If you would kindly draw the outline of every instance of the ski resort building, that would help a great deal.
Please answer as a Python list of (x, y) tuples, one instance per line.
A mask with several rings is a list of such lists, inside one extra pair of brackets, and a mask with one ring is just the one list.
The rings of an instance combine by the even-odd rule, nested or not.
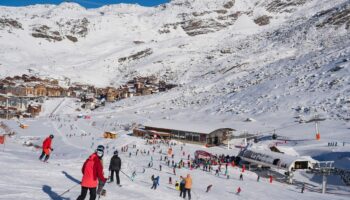
[(178, 140), (184, 142), (198, 143), (202, 144), (213, 145), (219, 145), (225, 143), (234, 130), (235, 129), (223, 127), (219, 125), (213, 125), (194, 123), (173, 121), (167, 120), (160, 120), (156, 121), (148, 122), (144, 124), (144, 128), (140, 129), (140, 128), (134, 130), (134, 135), (137, 136), (146, 136), (144, 135), (157, 136), (172, 139)]
[(261, 165), (259, 166), (269, 167), (277, 169), (281, 169), (287, 171), (292, 171), (300, 169), (312, 169), (314, 164), (315, 163), (313, 159), (305, 157), (296, 156), (288, 155), (287, 154), (274, 152), (268, 149), (249, 148), (245, 148), (238, 155), (241, 159), (242, 160), (252, 164)]

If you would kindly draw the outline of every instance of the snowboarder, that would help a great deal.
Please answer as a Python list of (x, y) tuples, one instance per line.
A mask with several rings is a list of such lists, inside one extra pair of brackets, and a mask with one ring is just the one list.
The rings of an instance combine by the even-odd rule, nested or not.
[(190, 175), (191, 174), (187, 174), (187, 177), (185, 179), (185, 189), (183, 195), (184, 200), (186, 197), (186, 193), (188, 193), (189, 200), (191, 200), (191, 193), (192, 183), (192, 179)]
[(155, 179), (153, 174), (152, 177), (153, 184), (151, 188), (152, 189), (154, 189), (155, 190), (159, 184), (159, 177), (158, 175)]
[(121, 168), (121, 160), (119, 156), (118, 158), (118, 151), (116, 151), (118, 150), (114, 151), (114, 154), (110, 161), (109, 170), (111, 173), (110, 182), (113, 182), (114, 172), (116, 175), (116, 177), (117, 185), (120, 186), (120, 181), (119, 172)]
[(104, 177), (103, 172), (103, 166), (101, 163), (100, 158), (102, 158), (104, 153), (102, 149), (100, 148), (99, 148), (92, 154), (89, 157), (85, 162), (82, 168), (83, 177), (81, 183), (81, 193), (77, 200), (84, 200), (87, 194), (88, 189), (90, 192), (90, 200), (95, 200), (96, 198), (96, 190), (98, 183), (98, 179), (102, 180), (103, 183), (105, 183), (107, 179)]
[(211, 189), (212, 185), (208, 185), (210, 186), (207, 186), (206, 192), (208, 193)]
[(43, 149), (42, 153), (39, 158), (39, 160), (42, 160), (44, 157), (45, 156), (44, 162), (47, 162), (48, 158), (49, 159), (51, 151), (53, 151), (53, 150), (51, 146), (52, 140), (54, 137), (54, 135), (50, 134), (52, 135), (48, 135), (50, 136), (46, 138), (43, 142), (42, 149)]

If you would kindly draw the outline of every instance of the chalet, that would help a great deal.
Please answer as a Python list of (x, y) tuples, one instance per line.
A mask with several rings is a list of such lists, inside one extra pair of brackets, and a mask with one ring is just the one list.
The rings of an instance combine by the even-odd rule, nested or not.
[(39, 115), (41, 111), (41, 105), (32, 104), (28, 106), (28, 108), (27, 112), (31, 114), (32, 117), (35, 117)]
[(119, 91), (116, 89), (112, 87), (108, 87), (107, 90), (106, 98), (107, 102), (113, 102), (117, 99), (119, 98)]
[(52, 97), (58, 97), (62, 96), (63, 90), (63, 88), (56, 86), (50, 86), (46, 88), (47, 92), (47, 96)]
[(23, 98), (19, 98), (9, 97), (9, 98), (2, 96), (0, 96), (0, 106), (1, 106), (5, 108), (8, 106), (9, 107), (16, 108), (16, 110), (21, 111), (25, 111), (27, 108), (28, 104), (28, 100)]
[(145, 136), (141, 133), (146, 133), (150, 135), (168, 136), (172, 139), (179, 140), (183, 142), (187, 142), (204, 144), (211, 145), (219, 145), (225, 143), (228, 139), (234, 129), (218, 125), (211, 125), (205, 124), (184, 122), (165, 120), (154, 121), (145, 123), (143, 129), (138, 129), (135, 135), (140, 136)]
[(25, 88), (25, 95), (23, 96), (34, 96), (34, 87), (29, 85), (26, 85)]
[(129, 88), (126, 86), (124, 86), (120, 88), (120, 98), (128, 98), (129, 96)]
[(47, 92), (47, 88), (44, 86), (46, 85), (40, 84), (36, 85), (34, 87), (34, 96), (46, 96)]
[(144, 88), (144, 83), (140, 82), (136, 82), (134, 85), (134, 87), (136, 91), (136, 93), (142, 93), (142, 89)]
[(151, 87), (144, 87), (146, 88), (142, 88), (142, 93), (141, 91), (142, 95), (149, 95), (153, 93), (153, 88)]
[(18, 112), (16, 108), (12, 107), (7, 107), (9, 108), (2, 106), (0, 106), (0, 118), (6, 118), (4, 119), (8, 118), (10, 119), (15, 117), (19, 117), (20, 113)]

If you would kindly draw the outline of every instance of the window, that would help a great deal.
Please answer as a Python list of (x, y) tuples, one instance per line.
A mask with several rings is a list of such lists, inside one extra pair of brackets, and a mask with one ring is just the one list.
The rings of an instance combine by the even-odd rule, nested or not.
[(199, 134), (194, 133), (192, 135), (193, 137), (193, 141), (199, 142), (200, 141), (200, 137)]

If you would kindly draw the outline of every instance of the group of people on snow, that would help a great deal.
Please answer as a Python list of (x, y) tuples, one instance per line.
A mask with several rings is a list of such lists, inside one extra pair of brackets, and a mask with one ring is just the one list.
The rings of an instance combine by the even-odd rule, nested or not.
[[(80, 181), (81, 187), (81, 193), (77, 199), (78, 200), (84, 200), (87, 195), (88, 190), (90, 195), (90, 200), (96, 200), (97, 194), (101, 194), (103, 186), (109, 178), (111, 183), (113, 181), (115, 173), (116, 178), (116, 182), (120, 187), (120, 181), (119, 172), (121, 169), (121, 160), (118, 155), (118, 151), (116, 149), (110, 161), (109, 169), (110, 173), (110, 177), (105, 178), (103, 171), (103, 158), (105, 149), (103, 145), (98, 145), (94, 153), (92, 153), (84, 163), (81, 170), (83, 175), (81, 182)], [(55, 136), (51, 134), (43, 141), (42, 148), (42, 153), (39, 158), (40, 161), (44, 158), (43, 162), (47, 162), (50, 156), (50, 154), (53, 150), (52, 145), (52, 141)]]

